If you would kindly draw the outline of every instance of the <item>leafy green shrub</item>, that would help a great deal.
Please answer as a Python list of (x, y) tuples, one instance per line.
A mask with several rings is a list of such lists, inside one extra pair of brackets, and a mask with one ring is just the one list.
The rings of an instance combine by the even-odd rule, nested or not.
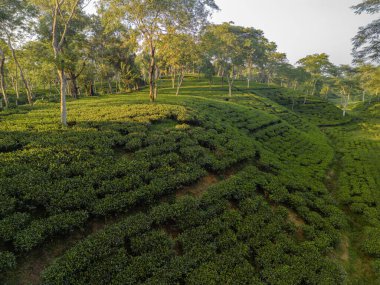
[(88, 218), (87, 212), (82, 211), (78, 212), (73, 212), (60, 214), (44, 219), (34, 221), (26, 228), (17, 233), (14, 238), (14, 245), (19, 249), (24, 251), (28, 251), (42, 242), (48, 237), (54, 234), (67, 232), (75, 227), (81, 226)]
[(10, 252), (4, 251), (0, 251), (0, 272), (1, 272), (12, 269), (16, 266), (16, 258), (14, 254)]

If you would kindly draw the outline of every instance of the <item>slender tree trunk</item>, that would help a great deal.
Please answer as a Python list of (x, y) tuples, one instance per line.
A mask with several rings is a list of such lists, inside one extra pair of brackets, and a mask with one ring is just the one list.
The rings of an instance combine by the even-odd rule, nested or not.
[(109, 94), (112, 94), (113, 92), (111, 82), (109, 78), (108, 81), (107, 79), (108, 83)]
[(233, 84), (234, 80), (233, 77), (227, 76), (227, 78), (229, 89), (229, 94), (230, 98), (232, 96), (232, 92)]
[(247, 85), (249, 90), (250, 86), (250, 82), (252, 79), (252, 61), (250, 60), (248, 60), (249, 64), (248, 65), (249, 70), (248, 72), (248, 76), (247, 80), (248, 82)]
[[(5, 84), (5, 74), (4, 69), (5, 61), (5, 57), (4, 53), (2, 49), (0, 49), (0, 90), (2, 94), (3, 100), (4, 98), (5, 107), (7, 107), (9, 106), (9, 102), (6, 91)], [(0, 101), (1, 102), (1, 99)], [(1, 107), (3, 106), (0, 106)]]
[(78, 93), (79, 89), (77, 83), (77, 78), (75, 75), (72, 79), (72, 94), (73, 98), (78, 99), (79, 95), (79, 91)]
[(49, 100), (50, 100), (52, 93), (52, 86), (50, 85), (52, 85), (50, 80), (49, 83)]
[(64, 65), (62, 62), (62, 65), (60, 69), (58, 69), (58, 74), (60, 81), (60, 88), (61, 100), (60, 104), (61, 116), (61, 122), (63, 126), (67, 126), (67, 113), (66, 100), (67, 80), (64, 70)]
[(8, 45), (11, 51), (14, 61), (20, 72), (21, 79), (23, 82), (26, 90), (28, 102), (31, 105), (33, 105), (33, 97), (31, 89), (29, 84), (25, 77), (23, 70), (18, 60), (14, 49), (9, 36), (8, 37)]
[(149, 80), (150, 94), (149, 92), (150, 101), (153, 102), (155, 101), (156, 93), (155, 74), (156, 70), (155, 57), (155, 48), (153, 45), (152, 40), (150, 43), (150, 55), (151, 59), (149, 69)]
[(90, 84), (89, 90), (90, 88), (89, 92), (89, 96), (95, 96), (95, 92), (94, 87), (95, 83), (94, 85), (94, 81), (93, 82), (91, 79)]
[(343, 112), (343, 117), (347, 116), (346, 115), (346, 113), (348, 102), (348, 100), (345, 96), (344, 98), (343, 101), (344, 99)]
[(343, 117), (345, 117), (347, 108), (349, 102), (349, 98), (350, 94), (346, 94), (348, 93), (343, 89), (341, 92), (342, 97), (343, 113)]
[(179, 94), (180, 89), (182, 85), (184, 78), (184, 72), (182, 69), (179, 75), (178, 73), (178, 80), (177, 89), (176, 96), (180, 95)]
[(232, 79), (230, 82), (230, 79), (228, 83), (229, 85), (229, 95), (231, 98), (232, 94)]
[(172, 69), (172, 89), (176, 88), (175, 87), (175, 81), (176, 75), (176, 71), (173, 67)]
[(311, 95), (312, 97), (314, 95), (316, 88), (317, 80), (315, 80), (313, 85), (313, 89)]
[(76, 99), (78, 98), (78, 94), (77, 77), (78, 77), (74, 72), (70, 71), (69, 70), (70, 80), (70, 93), (73, 98)]
[(220, 78), (221, 74), (221, 66), (219, 66), (218, 69), (217, 76), (219, 76)]
[(158, 87), (157, 81), (160, 76), (160, 72), (157, 66), (155, 64), (154, 73), (154, 84), (153, 101), (155, 101), (157, 99)]
[(14, 88), (15, 86), (16, 100), (16, 104), (17, 106), (20, 98), (20, 96), (18, 82), (18, 69), (16, 65), (15, 79)]
[(292, 95), (292, 111), (294, 111), (295, 101), (295, 97), (293, 93)]
[(364, 104), (365, 100), (365, 91), (363, 91), (362, 96), (362, 101)]

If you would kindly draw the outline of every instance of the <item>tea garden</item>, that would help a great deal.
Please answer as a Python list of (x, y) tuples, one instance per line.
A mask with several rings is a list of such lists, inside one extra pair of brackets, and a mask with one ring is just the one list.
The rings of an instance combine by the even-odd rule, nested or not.
[(146, 90), (126, 95), (112, 95), (69, 101), (69, 126), (63, 129), (58, 122), (58, 107), (57, 103), (40, 100), (32, 107), (25, 106), (0, 112), (0, 267), (2, 284), (364, 284), (380, 283), (380, 221), (378, 201), (380, 158), (380, 104), (360, 105), (344, 118), (337, 107), (321, 99), (313, 99), (303, 105), (301, 97), (293, 107), (291, 90), (256, 84), (248, 89), (239, 81), (233, 96), (226, 96), (226, 88), (195, 78), (186, 78), (181, 96), (175, 96), (170, 88), (163, 83), (157, 103), (148, 103)]

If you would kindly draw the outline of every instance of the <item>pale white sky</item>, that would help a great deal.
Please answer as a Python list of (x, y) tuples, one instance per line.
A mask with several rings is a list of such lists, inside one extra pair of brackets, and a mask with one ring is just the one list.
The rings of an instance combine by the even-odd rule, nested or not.
[(221, 11), (214, 14), (212, 21), (218, 23), (232, 21), (237, 25), (257, 28), (263, 30), (268, 39), (277, 43), (280, 51), (286, 53), (291, 63), (295, 63), (299, 59), (309, 54), (325, 52), (330, 55), (331, 61), (336, 64), (350, 64), (352, 60), (351, 53), (351, 38), (355, 36), (359, 27), (368, 24), (376, 16), (364, 15), (356, 15), (350, 8), (351, 6), (361, 2), (360, 0), (215, 0)]
[[(218, 23), (233, 21), (237, 25), (252, 27), (263, 30), (268, 39), (277, 43), (280, 52), (286, 53), (292, 65), (301, 58), (307, 55), (317, 53), (328, 53), (332, 62), (336, 64), (352, 64), (351, 50), (352, 48), (351, 40), (356, 34), (359, 27), (369, 23), (378, 16), (368, 15), (364, 14), (360, 15), (356, 15), (350, 7), (363, 1), (360, 0), (214, 0), (222, 11), (214, 13), (212, 21)], [(94, 12), (93, 3), (86, 10)]]

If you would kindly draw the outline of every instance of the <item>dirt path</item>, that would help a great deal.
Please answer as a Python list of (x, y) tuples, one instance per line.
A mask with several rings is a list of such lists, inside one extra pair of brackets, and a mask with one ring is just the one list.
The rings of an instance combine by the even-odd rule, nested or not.
[(194, 185), (185, 187), (178, 191), (177, 191), (175, 195), (177, 200), (178, 199), (187, 195), (192, 195), (196, 197), (201, 197), (206, 190), (211, 186), (217, 183), (221, 180), (220, 177), (217, 176), (213, 174), (208, 174), (208, 175), (202, 178)]

